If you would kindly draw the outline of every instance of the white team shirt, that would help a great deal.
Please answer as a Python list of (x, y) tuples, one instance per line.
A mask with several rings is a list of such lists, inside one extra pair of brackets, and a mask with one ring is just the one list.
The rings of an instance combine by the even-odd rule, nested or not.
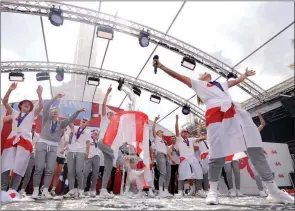
[(159, 152), (163, 153), (167, 155), (167, 147), (163, 139), (158, 136), (156, 136), (155, 139), (155, 148), (157, 152)]
[[(168, 148), (169, 151), (171, 155), (172, 161), (176, 162), (174, 163), (176, 164), (180, 164), (180, 156), (176, 154), (178, 153), (174, 152), (176, 151), (172, 151), (172, 146), (171, 144)], [(176, 146), (175, 144), (175, 147), (174, 145), (175, 149), (177, 149)]]
[(103, 117), (100, 124), (100, 129), (99, 140), (102, 139), (103, 139), (107, 129), (110, 122), (110, 121), (107, 117), (107, 115), (103, 116)]
[(64, 158), (66, 157), (66, 151), (63, 153), (60, 152), (64, 149), (66, 143), (69, 142), (69, 137), (66, 133), (61, 139), (59, 143), (59, 145), (57, 149), (57, 157)]
[(97, 155), (101, 158), (103, 156), (101, 151), (97, 146), (98, 140), (93, 140), (95, 139), (91, 138), (90, 143), (89, 155), (88, 158), (91, 158)]
[(184, 139), (180, 136), (178, 136), (177, 139), (176, 149), (179, 151), (180, 157), (184, 157), (185, 158), (193, 156), (195, 156), (194, 153), (194, 147), (193, 147), (195, 142), (195, 138), (190, 138), (188, 139), (189, 145), (188, 147), (187, 145), (184, 141)]
[(74, 133), (73, 137), (71, 141), (71, 143), (69, 143), (69, 152), (77, 152), (86, 153), (86, 146), (88, 141), (91, 141), (91, 134), (90, 130), (86, 127), (80, 136), (78, 140), (77, 138), (77, 134), (79, 127), (75, 126), (74, 127)]

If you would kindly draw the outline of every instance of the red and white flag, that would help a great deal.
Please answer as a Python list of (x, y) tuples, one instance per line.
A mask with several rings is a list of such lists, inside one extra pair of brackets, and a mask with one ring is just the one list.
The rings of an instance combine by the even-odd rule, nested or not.
[(123, 112), (118, 112), (113, 116), (107, 129), (104, 138), (103, 143), (110, 147), (114, 152), (115, 159), (117, 160), (119, 147), (124, 143), (127, 142), (127, 143), (135, 146), (136, 152), (141, 158), (145, 166), (147, 167), (150, 165), (149, 142), (149, 131), (148, 116), (142, 112), (134, 111), (121, 111)]

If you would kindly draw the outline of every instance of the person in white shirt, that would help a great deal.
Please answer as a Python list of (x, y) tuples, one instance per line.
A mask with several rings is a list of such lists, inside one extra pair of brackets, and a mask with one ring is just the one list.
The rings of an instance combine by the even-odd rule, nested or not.
[(92, 169), (91, 184), (91, 189), (90, 196), (92, 197), (96, 197), (96, 186), (98, 178), (100, 165), (100, 161), (101, 151), (99, 150), (97, 145), (99, 136), (99, 131), (96, 129), (92, 131), (92, 132), (90, 144), (89, 155), (87, 160), (85, 161), (84, 166), (84, 181), (83, 183), (85, 187), (86, 185), (87, 179), (91, 169)]
[(35, 160), (35, 144), (39, 141), (40, 137), (40, 136), (36, 131), (36, 123), (33, 123), (32, 128), (31, 134), (32, 136), (33, 151), (32, 151), (29, 163), (24, 176), (23, 182), (21, 186), (21, 189), (20, 194), (24, 196), (26, 195), (26, 193), (25, 191), (30, 181), (33, 168), (35, 164), (33, 163), (35, 163), (34, 158)]
[(178, 175), (178, 171), (180, 160), (179, 153), (176, 149), (176, 136), (172, 136), (171, 140), (172, 142), (172, 143), (168, 148), (169, 151), (171, 155), (172, 160), (171, 169), (170, 189), (171, 194), (175, 194), (177, 190), (175, 190), (176, 185), (177, 187), (178, 181), (179, 180), (175, 180), (177, 173)]
[(108, 183), (114, 163), (116, 163), (114, 160), (114, 153), (112, 149), (103, 143), (103, 140), (107, 129), (112, 118), (114, 114), (112, 111), (107, 112), (106, 104), (107, 102), (108, 97), (112, 90), (112, 89), (111, 85), (108, 89), (103, 102), (102, 109), (102, 118), (100, 126), (100, 131), (98, 144), (98, 148), (102, 151), (104, 158), (104, 171), (102, 180), (102, 184), (100, 193), (100, 197), (103, 198), (112, 198), (115, 196), (114, 195), (111, 191), (110, 194), (107, 190), (107, 187)]
[[(53, 175), (53, 183), (52, 188), (50, 192), (52, 196), (56, 196), (56, 192), (55, 191), (58, 184), (60, 180), (59, 178), (65, 163), (67, 150), (69, 141), (69, 136), (67, 133), (67, 128), (65, 128), (58, 147), (57, 152), (56, 164), (55, 165)], [(73, 132), (71, 128), (70, 131), (72, 131)]]
[(182, 130), (180, 135), (180, 132), (179, 134), (178, 119), (178, 115), (176, 115), (176, 122), (175, 126), (176, 134), (177, 141), (176, 150), (179, 151), (180, 156), (179, 175), (179, 179), (178, 192), (177, 196), (180, 197), (184, 196), (183, 188), (184, 184), (184, 180), (191, 179), (193, 179), (194, 184), (192, 187), (190, 196), (191, 195), (195, 195), (195, 194), (201, 197), (205, 197), (205, 194), (202, 187), (203, 173), (203, 171), (200, 163), (198, 159), (195, 157), (194, 152), (194, 148), (193, 144), (198, 140), (200, 140), (204, 138), (205, 137), (193, 138), (188, 138), (188, 134), (187, 130)]
[[(79, 127), (75, 126), (72, 128), (74, 131), (74, 135), (71, 141), (68, 146), (69, 150), (68, 151), (67, 159), (68, 173), (69, 191), (70, 190), (64, 197), (69, 198), (74, 196), (77, 197), (83, 197), (84, 190), (83, 177), (83, 172), (85, 160), (87, 160), (89, 155), (90, 144), (91, 138), (91, 133), (89, 129), (87, 127), (89, 121), (87, 118), (83, 118), (80, 122), (80, 126)], [(75, 183), (75, 176), (77, 176), (78, 186), (78, 191), (74, 189)]]
[[(172, 160), (170, 152), (169, 152), (167, 143), (163, 138), (163, 131), (161, 130), (156, 130), (156, 122), (159, 120), (160, 116), (156, 117), (155, 118), (152, 129), (154, 139), (155, 139), (156, 158), (157, 166), (158, 168), (160, 173), (159, 184), (159, 197), (162, 198), (173, 196), (168, 192), (168, 187), (170, 182), (171, 170), (170, 162)], [(164, 189), (163, 191), (163, 187), (164, 185)]]

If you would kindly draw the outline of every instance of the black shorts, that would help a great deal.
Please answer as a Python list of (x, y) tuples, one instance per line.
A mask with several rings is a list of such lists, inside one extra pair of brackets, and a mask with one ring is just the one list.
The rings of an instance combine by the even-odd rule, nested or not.
[(65, 162), (65, 158), (57, 157), (56, 160), (57, 163), (60, 164), (64, 164)]

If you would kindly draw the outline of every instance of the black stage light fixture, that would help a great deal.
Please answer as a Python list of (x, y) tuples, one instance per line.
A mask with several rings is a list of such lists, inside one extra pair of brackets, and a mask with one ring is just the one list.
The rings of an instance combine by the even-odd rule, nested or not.
[(99, 86), (100, 82), (100, 78), (98, 77), (89, 76), (87, 80), (89, 86), (90, 85)]
[(139, 97), (141, 95), (141, 91), (138, 87), (134, 86), (133, 85), (133, 90), (134, 94), (138, 95)]
[(49, 17), (48, 15), (50, 21), (52, 25), (57, 26), (63, 25), (63, 13), (61, 9), (59, 8), (55, 8), (55, 6), (52, 6), (54, 7), (50, 9)]
[(40, 72), (36, 74), (36, 80), (39, 81), (49, 80), (50, 78), (49, 73), (47, 72)]
[(124, 78), (119, 78), (118, 83), (119, 83), (118, 88), (118, 89), (120, 92), (124, 83), (125, 78), (124, 80)]
[(236, 79), (237, 77), (237, 75), (231, 72), (229, 73), (228, 73), (226, 77), (228, 81), (230, 78), (232, 78)]
[(21, 72), (10, 72), (9, 75), (9, 79), (10, 81), (23, 82), (24, 80), (24, 74)]
[(57, 72), (56, 76), (56, 80), (60, 82), (63, 81), (64, 77), (64, 71), (63, 67), (57, 67), (56, 70), (56, 74)]
[(182, 109), (182, 113), (185, 115), (188, 115), (190, 112), (190, 107), (186, 104), (185, 104)]
[(143, 30), (142, 30), (139, 35), (139, 43), (141, 47), (148, 47), (149, 45), (149, 34), (148, 30), (147, 32)]
[(112, 40), (114, 36), (114, 31), (112, 27), (111, 26), (103, 25), (99, 25), (97, 28), (97, 37), (99, 37), (105, 39)]
[(154, 94), (153, 93), (150, 97), (150, 101), (158, 104), (161, 102), (161, 97)]
[(183, 57), (183, 59), (181, 63), (181, 67), (182, 66), (191, 70), (194, 70), (196, 65), (196, 63), (194, 59), (189, 57)]

